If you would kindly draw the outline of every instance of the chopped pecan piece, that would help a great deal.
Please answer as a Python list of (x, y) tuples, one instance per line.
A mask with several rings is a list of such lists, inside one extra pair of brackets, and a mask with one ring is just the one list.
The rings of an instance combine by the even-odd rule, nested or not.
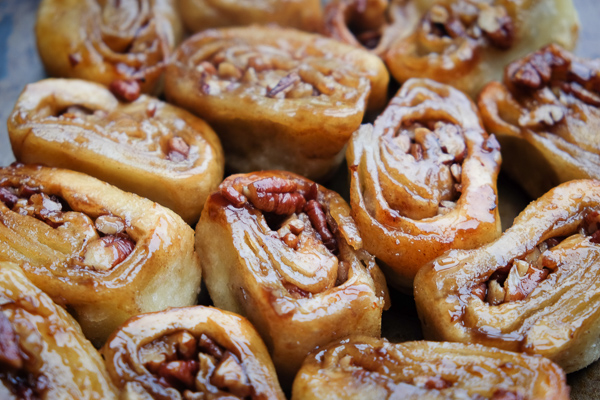
[(128, 102), (132, 102), (138, 99), (140, 95), (141, 91), (140, 85), (137, 80), (115, 80), (110, 84), (109, 88), (112, 93), (121, 101)]
[(91, 266), (97, 270), (109, 270), (123, 261), (129, 256), (135, 247), (135, 243), (127, 236), (122, 234), (116, 235), (108, 235), (98, 239), (89, 245), (86, 251), (84, 259), (84, 264)]
[(177, 387), (183, 385), (190, 390), (194, 388), (195, 377), (199, 369), (198, 361), (192, 360), (183, 361), (180, 360), (163, 363), (158, 371), (158, 375), (163, 378), (162, 382), (167, 382), (170, 386)]
[(180, 136), (174, 136), (169, 139), (167, 147), (167, 158), (172, 161), (176, 162), (180, 162), (185, 160), (188, 158), (190, 147)]
[(304, 210), (308, 216), (312, 225), (320, 236), (323, 243), (332, 253), (337, 253), (337, 243), (335, 238), (329, 229), (323, 207), (320, 203), (315, 200), (310, 200), (305, 206)]
[(6, 368), (18, 370), (23, 366), (23, 361), (19, 347), (17, 336), (12, 325), (12, 324), (2, 311), (0, 311), (0, 366)]
[(252, 391), (252, 387), (249, 383), (248, 378), (237, 358), (231, 352), (227, 351), (215, 369), (211, 377), (210, 382), (217, 387), (228, 391), (234, 395), (242, 398), (251, 395)]

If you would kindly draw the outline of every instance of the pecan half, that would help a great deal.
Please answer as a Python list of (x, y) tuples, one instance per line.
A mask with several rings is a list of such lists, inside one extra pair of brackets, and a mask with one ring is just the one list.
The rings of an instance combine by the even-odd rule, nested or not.
[(321, 204), (315, 200), (310, 200), (304, 208), (304, 210), (308, 216), (312, 225), (320, 236), (323, 243), (332, 253), (337, 253), (337, 243), (335, 238), (328, 227), (326, 217)]
[(110, 83), (109, 90), (121, 101), (128, 102), (132, 102), (138, 99), (141, 93), (140, 85), (137, 80), (116, 80)]
[(273, 212), (279, 215), (283, 215), (301, 212), (306, 202), (304, 196), (297, 192), (297, 184), (293, 181), (276, 177), (269, 177), (254, 182), (244, 188), (244, 194), (256, 208), (262, 211), (269, 212)]

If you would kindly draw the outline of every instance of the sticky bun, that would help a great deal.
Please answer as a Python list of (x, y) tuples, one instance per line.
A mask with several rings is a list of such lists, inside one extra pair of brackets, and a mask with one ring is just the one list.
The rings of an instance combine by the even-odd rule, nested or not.
[(427, 399), (476, 399), (509, 400), (525, 399), (532, 400), (569, 400), (569, 392), (564, 373), (559, 367), (548, 359), (510, 352), (478, 345), (418, 341), (393, 344), (384, 339), (361, 337), (351, 337), (314, 351), (304, 362), (294, 382), (292, 400), (367, 399), (404, 399), (408, 400)]
[(389, 77), (384, 65), (379, 58), (359, 49), (316, 35), (289, 29), (256, 26), (203, 31), (190, 38), (182, 44), (167, 67), (166, 82), (166, 95), (169, 100), (197, 114), (213, 127), (221, 139), (225, 150), (227, 167), (234, 171), (247, 172), (268, 169), (283, 169), (299, 173), (312, 179), (323, 180), (335, 170), (343, 158), (343, 149), (350, 136), (359, 126), (364, 114), (367, 101), (375, 109), (384, 105)]
[(19, 98), (7, 124), (14, 155), (22, 163), (36, 163), (80, 171), (157, 202), (175, 211), (189, 224), (197, 223), (204, 202), (210, 192), (216, 189), (223, 176), (224, 162), (221, 145), (213, 130), (204, 122), (186, 111), (144, 95), (132, 103), (121, 103), (105, 88), (97, 84), (79, 80), (49, 79), (27, 85)]
[(389, 283), (397, 288), (411, 291), (414, 277), (420, 267), (452, 248), (474, 248), (494, 240), (500, 235), (501, 227), (497, 204), (496, 182), (501, 160), (499, 146), (493, 135), (488, 135), (482, 127), (475, 107), (468, 97), (452, 87), (429, 80), (413, 79), (405, 83), (373, 126), (368, 123), (352, 136), (347, 152), (347, 160), (350, 171), (350, 197), (353, 217), (360, 231), (366, 249), (377, 257)]
[(455, 0), (423, 1), (415, 0), (416, 4), (422, 3), (428, 6), (416, 28), (410, 35), (402, 37), (390, 45), (385, 59), (392, 75), (401, 83), (412, 77), (428, 78), (452, 85), (474, 98), (486, 83), (501, 78), (503, 69), (508, 63), (553, 41), (571, 50), (576, 44), (579, 22), (572, 0)]
[(201, 270), (194, 249), (194, 234), (192, 229), (173, 212), (148, 200), (120, 190), (96, 179), (80, 173), (43, 167), (17, 165), (0, 169), (0, 261), (12, 261), (21, 263), (26, 276), (56, 302), (70, 311), (79, 322), (86, 336), (96, 345), (101, 345), (112, 331), (132, 315), (164, 309), (169, 306), (182, 306), (194, 304), (200, 288)]
[(255, 329), (246, 319), (235, 314), (210, 307), (197, 306), (193, 307), (172, 308), (165, 311), (134, 316), (114, 332), (101, 350), (111, 379), (120, 390), (126, 399), (181, 399), (185, 400), (208, 399), (242, 399), (265, 400), (285, 399), (278, 382), (276, 373), (266, 347)]
[(478, 343), (508, 350), (542, 355), (554, 361), (569, 373), (585, 367), (600, 357), (600, 245), (600, 182), (592, 180), (577, 180), (560, 185), (530, 204), (515, 220), (514, 225), (497, 240), (476, 250), (452, 250), (422, 269), (415, 278), (415, 298), (425, 337), (429, 339)]
[(31, 283), (15, 263), (0, 262), (0, 398), (5, 400), (30, 399), (84, 399), (88, 400), (117, 399), (116, 389), (111, 383), (100, 354), (84, 336), (78, 324), (64, 309), (53, 302), (50, 298)]
[(484, 124), (489, 131), (497, 135), (507, 162), (503, 166), (512, 178), (517, 182), (535, 199), (556, 185), (573, 179), (600, 178), (600, 143), (597, 132), (600, 127), (600, 59), (590, 60), (578, 58), (556, 45), (549, 45), (507, 66), (504, 76), (504, 83), (492, 82), (483, 89), (478, 102)]
[(351, 216), (349, 207), (339, 195), (295, 174), (284, 172), (267, 171), (258, 173), (231, 176), (222, 183), (219, 191), (209, 196), (196, 231), (196, 247), (201, 258), (207, 289), (216, 306), (246, 316), (257, 328), (270, 351), (283, 383), (289, 383), (305, 357), (315, 347), (353, 333), (375, 336), (380, 335), (382, 310), (387, 303), (385, 279), (375, 263), (374, 258), (362, 249), (362, 242)]
[(230, 26), (241, 26), (253, 24), (275, 24), (285, 27), (292, 27), (307, 31), (315, 31), (319, 29), (322, 19), (322, 8), (320, 0), (255, 0), (249, 1), (215, 0), (178, 0), (182, 19), (188, 29), (195, 32), (211, 28)]
[(94, 81), (110, 87), (117, 94), (124, 99), (133, 100), (141, 93), (157, 93), (162, 86), (161, 79), (164, 63), (182, 37), (183, 29), (173, 0), (42, 0), (38, 10), (36, 28), (37, 45), (41, 60), (48, 74), (55, 77), (79, 78)]

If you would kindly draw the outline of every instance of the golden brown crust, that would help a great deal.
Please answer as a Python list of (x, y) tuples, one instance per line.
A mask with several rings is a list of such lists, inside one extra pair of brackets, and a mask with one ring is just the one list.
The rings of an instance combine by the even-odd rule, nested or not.
[(38, 10), (36, 28), (37, 45), (40, 56), (48, 74), (55, 77), (79, 78), (94, 81), (108, 86), (117, 81), (128, 81), (134, 83), (143, 93), (155, 93), (161, 90), (161, 77), (164, 63), (182, 37), (183, 31), (173, 0), (42, 0)]
[(343, 157), (342, 150), (352, 132), (357, 129), (363, 117), (368, 97), (370, 106), (382, 107), (386, 99), (388, 75), (380, 59), (361, 50), (320, 36), (290, 29), (255, 26), (204, 31), (188, 39), (178, 50), (167, 68), (166, 81), (166, 93), (169, 100), (193, 112), (206, 120), (215, 130), (223, 143), (228, 167), (235, 171), (249, 171), (269, 169), (282, 169), (294, 171), (310, 178), (322, 180), (333, 172)]
[(202, 259), (207, 288), (216, 306), (247, 316), (261, 334), (270, 350), (283, 383), (290, 383), (306, 354), (317, 346), (354, 332), (379, 337), (381, 325), (381, 315), (387, 296), (384, 278), (371, 256), (362, 249), (362, 242), (350, 214), (350, 209), (340, 196), (297, 175), (285, 172), (267, 171), (258, 173), (231, 176), (224, 181), (219, 192), (210, 195), (196, 230), (196, 246)]
[(463, 94), (451, 87), (429, 80), (414, 79), (406, 82), (374, 125), (363, 125), (351, 140), (347, 152), (351, 181), (350, 195), (353, 216), (360, 230), (366, 249), (381, 260), (389, 283), (404, 290), (411, 290), (414, 277), (421, 266), (452, 248), (474, 248), (497, 238), (501, 231), (497, 202), (496, 179), (499, 171), (501, 158), (498, 144), (493, 136), (488, 136), (482, 127), (474, 104)]
[(426, 338), (432, 339), (476, 343), (548, 357), (569, 372), (582, 368), (599, 358), (598, 340), (600, 325), (599, 297), (600, 289), (598, 214), (600, 210), (600, 181), (580, 180), (560, 185), (529, 205), (515, 220), (515, 224), (497, 240), (476, 250), (454, 250), (445, 254), (421, 270), (415, 280), (415, 300)]
[(110, 381), (101, 356), (85, 337), (76, 321), (61, 307), (52, 302), (50, 298), (30, 282), (16, 264), (0, 262), (0, 394), (3, 399), (117, 399), (116, 389)]
[(294, 382), (291, 400), (312, 399), (387, 399), (391, 398), (436, 400), (460, 398), (482, 398), (495, 400), (508, 399), (541, 399), (569, 400), (569, 392), (564, 373), (559, 367), (547, 359), (509, 352), (477, 345), (469, 345), (454, 343), (419, 342), (391, 343), (384, 339), (361, 337), (351, 337), (340, 342), (335, 342), (312, 353), (305, 361)]
[(43, 167), (17, 165), (0, 169), (0, 261), (21, 262), (28, 278), (60, 304), (72, 311), (87, 337), (100, 346), (112, 330), (128, 318), (139, 313), (161, 310), (169, 306), (181, 306), (194, 304), (200, 287), (201, 271), (193, 245), (193, 231), (173, 212), (148, 200), (120, 190), (86, 175), (70, 171)]
[(320, 27), (322, 18), (322, 8), (320, 0), (264, 0), (242, 1), (220, 0), (179, 0), (179, 6), (182, 19), (188, 29), (194, 33), (205, 29), (229, 26), (242, 26), (254, 24), (275, 24), (285, 27), (291, 27), (307, 31), (315, 31)]
[(111, 379), (126, 397), (140, 398), (183, 399), (249, 398), (255, 400), (284, 399), (272, 361), (262, 340), (252, 325), (243, 317), (211, 307), (196, 306), (170, 309), (165, 311), (134, 316), (115, 331), (101, 350)]
[(526, 1), (506, 0), (481, 1), (475, 0), (441, 0), (434, 3), (430, 0), (416, 1), (415, 6), (420, 9), (427, 9), (413, 34), (400, 38), (389, 46), (385, 59), (392, 75), (401, 83), (412, 77), (432, 79), (452, 85), (474, 98), (488, 81), (499, 79), (506, 64), (552, 41), (571, 49), (575, 46), (579, 23), (572, 0)]
[(505, 71), (504, 83), (492, 82), (485, 87), (480, 96), (478, 102), (484, 124), (488, 130), (497, 134), (507, 160), (503, 167), (532, 197), (538, 197), (556, 185), (573, 179), (600, 178), (600, 143), (597, 138), (597, 132), (600, 127), (600, 59), (590, 60), (578, 58), (556, 45), (550, 45), (508, 65)]
[(217, 187), (223, 178), (224, 160), (221, 145), (214, 131), (200, 119), (183, 110), (147, 96), (142, 96), (131, 104), (121, 103), (105, 88), (97, 84), (80, 80), (48, 79), (27, 86), (19, 98), (7, 124), (14, 155), (22, 163), (35, 163), (84, 172), (117, 186), (122, 189), (156, 201), (178, 213), (189, 224), (197, 224), (203, 204), (209, 193)]

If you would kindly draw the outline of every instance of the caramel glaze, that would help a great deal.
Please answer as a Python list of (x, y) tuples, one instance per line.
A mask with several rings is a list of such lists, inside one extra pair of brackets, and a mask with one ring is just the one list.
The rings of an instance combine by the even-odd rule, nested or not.
[[(557, 363), (569, 373), (582, 368), (594, 361), (600, 356), (595, 344), (600, 326), (600, 314), (597, 306), (600, 284), (597, 259), (598, 247), (597, 223), (600, 200), (600, 181), (580, 180), (562, 184), (531, 204), (516, 218), (513, 226), (494, 242), (475, 250), (451, 250), (422, 269), (415, 278), (415, 300), (426, 338), (440, 340), (479, 343), (508, 350), (544, 355)], [(510, 268), (506, 281), (496, 294), (491, 293), (490, 282), (499, 280)]]
[(157, 202), (175, 211), (189, 224), (196, 224), (208, 193), (216, 188), (223, 176), (224, 160), (221, 145), (215, 133), (205, 122), (185, 111), (152, 97), (143, 95), (132, 103), (119, 102), (107, 89), (98, 84), (74, 79), (46, 79), (26, 86), (19, 98), (7, 124), (12, 147), (17, 160), (24, 163), (35, 163), (80, 171)]
[(463, 94), (449, 86), (425, 79), (413, 79), (405, 83), (373, 126), (364, 124), (353, 137), (346, 153), (351, 177), (351, 195), (352, 214), (361, 232), (366, 249), (381, 260), (389, 283), (403, 290), (411, 289), (414, 277), (421, 266), (452, 248), (473, 248), (497, 238), (501, 229), (498, 211), (496, 182), (501, 160), (499, 146), (493, 135), (488, 135), (483, 129), (473, 103)]
[(434, 399), (463, 398), (500, 400), (505, 399), (568, 399), (569, 388), (566, 384), (564, 371), (547, 359), (509, 352), (472, 344), (422, 342), (409, 342), (394, 344), (382, 339), (354, 336), (330, 344), (311, 353), (304, 363), (295, 380), (292, 393), (292, 400), (308, 399), (357, 399), (361, 398), (378, 399), (396, 398), (411, 399)]
[[(350, 210), (340, 196), (300, 176), (286, 172), (267, 171), (259, 173), (231, 176), (224, 181), (219, 191), (210, 196), (197, 230), (197, 248), (201, 255), (208, 290), (216, 306), (246, 315), (254, 323), (270, 350), (282, 381), (289, 383), (305, 355), (315, 347), (347, 333), (358, 331), (374, 336), (379, 336), (381, 312), (388, 300), (383, 276), (371, 256), (362, 249), (362, 241), (350, 215)], [(270, 190), (262, 192), (258, 190), (266, 181)], [(219, 252), (207, 251), (219, 247)]]
[(33, 400), (58, 398), (71, 399), (117, 399), (116, 389), (110, 382), (101, 357), (89, 341), (84, 337), (78, 324), (63, 308), (53, 303), (49, 297), (34, 286), (24, 275), (22, 271), (16, 264), (0, 262), (0, 396), (4, 399), (29, 399)]
[(111, 378), (125, 395), (149, 395), (156, 399), (215, 399), (224, 397), (263, 400), (285, 398), (277, 380), (276, 373), (265, 346), (256, 331), (246, 319), (237, 315), (211, 307), (173, 308), (165, 311), (135, 316), (114, 332), (102, 349)]
[(0, 170), (0, 261), (22, 262), (27, 277), (56, 301), (70, 310), (81, 325), (87, 337), (100, 346), (112, 330), (130, 316), (171, 306), (193, 305), (200, 287), (201, 272), (193, 246), (193, 231), (173, 212), (150, 201), (122, 191), (86, 175), (70, 171), (30, 165), (16, 164)]

